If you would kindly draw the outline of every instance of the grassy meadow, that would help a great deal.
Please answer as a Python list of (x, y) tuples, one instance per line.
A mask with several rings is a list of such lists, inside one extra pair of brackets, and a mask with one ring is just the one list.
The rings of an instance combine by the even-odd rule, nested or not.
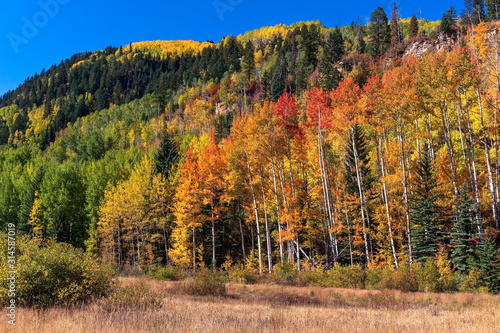
[(187, 292), (186, 282), (172, 281), (160, 281), (144, 277), (121, 277), (113, 293), (106, 298), (77, 306), (40, 309), (18, 308), (16, 328), (8, 327), (3, 320), (1, 332), (65, 333), (110, 332), (500, 332), (500, 296), (466, 293), (409, 293), (393, 290), (360, 290), (354, 289), (288, 286), (271, 284), (248, 284), (226, 283), (224, 296), (202, 296)]

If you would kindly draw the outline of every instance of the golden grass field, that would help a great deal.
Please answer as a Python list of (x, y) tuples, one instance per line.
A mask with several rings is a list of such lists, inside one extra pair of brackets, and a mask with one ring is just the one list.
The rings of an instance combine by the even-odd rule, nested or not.
[(142, 294), (127, 304), (127, 300), (100, 300), (91, 304), (68, 308), (53, 308), (45, 310), (18, 309), (16, 328), (11, 328), (4, 316), (0, 328), (1, 332), (65, 333), (116, 332), (307, 332), (500, 332), (500, 296), (480, 294), (455, 294), (405, 293), (397, 291), (354, 290), (333, 288), (297, 287), (263, 284), (251, 285), (227, 284), (227, 297), (188, 296), (182, 292), (181, 282), (161, 282), (145, 278), (120, 278), (122, 286), (138, 286), (142, 283)]

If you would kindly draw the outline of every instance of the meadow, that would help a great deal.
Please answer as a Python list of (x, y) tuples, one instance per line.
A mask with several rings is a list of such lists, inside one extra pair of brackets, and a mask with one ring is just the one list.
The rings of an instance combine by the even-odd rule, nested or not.
[(41, 309), (22, 308), (18, 310), (16, 328), (8, 327), (5, 319), (0, 326), (2, 332), (34, 332), (38, 333), (137, 332), (430, 332), (500, 332), (500, 296), (476, 293), (447, 293), (403, 292), (395, 290), (370, 290), (291, 286), (271, 284), (250, 284), (226, 283), (224, 296), (206, 296), (192, 295), (186, 292), (185, 282), (173, 281), (160, 281), (144, 277), (121, 277), (113, 294), (90, 303), (76, 306)]

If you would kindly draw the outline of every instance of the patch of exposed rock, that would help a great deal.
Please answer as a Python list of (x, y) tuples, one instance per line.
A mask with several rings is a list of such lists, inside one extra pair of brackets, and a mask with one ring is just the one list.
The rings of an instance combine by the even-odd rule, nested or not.
[(448, 51), (452, 50), (457, 44), (459, 40), (459, 34), (453, 34), (449, 35), (447, 34), (439, 34), (437, 38), (429, 39), (430, 38), (416, 40), (408, 44), (403, 54), (403, 59), (405, 59), (409, 56), (412, 55), (418, 58), (422, 58), (423, 55), (430, 52), (438, 52), (443, 50)]

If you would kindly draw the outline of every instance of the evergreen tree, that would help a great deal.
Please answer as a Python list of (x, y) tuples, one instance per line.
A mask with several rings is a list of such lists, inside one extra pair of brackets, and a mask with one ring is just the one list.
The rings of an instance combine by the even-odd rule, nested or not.
[[(354, 131), (354, 139), (358, 157), (360, 174), (363, 180), (363, 184), (365, 192), (372, 190), (375, 179), (371, 172), (370, 165), (369, 149), (366, 137), (361, 126), (356, 124), (353, 129)], [(353, 148), (352, 139), (350, 136), (346, 149), (347, 154), (346, 158), (344, 179), (346, 183), (347, 192), (352, 195), (359, 195), (357, 176), (355, 168), (355, 158)]]
[(440, 220), (437, 202), (438, 196), (435, 192), (437, 185), (430, 156), (427, 146), (423, 144), (424, 148), (421, 161), (417, 166), (417, 173), (416, 182), (414, 188), (414, 193), (410, 207), (410, 216), (412, 224), (412, 233), (413, 255), (415, 260), (424, 262), (428, 258), (433, 259), (438, 249), (439, 244), (442, 240), (442, 221)]
[(394, 1), (391, 17), (391, 45), (395, 45), (401, 42), (401, 33), (399, 23), (400, 16), (395, 2)]
[(305, 23), (301, 30), (301, 34), (303, 39), (302, 44), (302, 48), (304, 52), (305, 58), (305, 67), (307, 68), (311, 67), (310, 70), (311, 72), (316, 67), (318, 60), (317, 54), (318, 50), (318, 46), (320, 45), (320, 38), (318, 29), (315, 24), (312, 24), (308, 27)]
[(275, 72), (272, 83), (271, 90), (272, 100), (276, 102), (283, 93), (285, 88), (283, 81), (281, 77), (281, 73), (279, 69), (279, 67)]
[(464, 3), (464, 8), (462, 11), (461, 15), (462, 23), (465, 25), (471, 25), (472, 23), (473, 5), (473, 0), (465, 0)]
[(336, 28), (330, 33), (328, 40), (325, 45), (324, 52), (320, 67), (319, 69), (321, 74), (321, 87), (325, 90), (330, 90), (335, 89), (338, 85), (338, 83), (342, 80), (342, 76), (338, 69), (335, 66), (337, 62), (339, 62), (344, 54), (344, 41), (340, 29)]
[(360, 23), (359, 18), (358, 19), (357, 24), (354, 24), (354, 22), (352, 22), (351, 27), (355, 35), (355, 42), (354, 40), (355, 45), (355, 49), (357, 54), (362, 54), (366, 52), (366, 44), (364, 38), (363, 30)]
[(373, 57), (378, 56), (384, 53), (388, 49), (390, 42), (390, 28), (388, 24), (388, 19), (386, 14), (384, 10), (379, 6), (371, 15), (371, 21), (368, 28), (368, 51)]
[(452, 6), (443, 14), (440, 25), (440, 31), (443, 33), (449, 33), (456, 22), (457, 16), (455, 8)]
[(162, 174), (167, 180), (172, 168), (176, 162), (178, 157), (178, 147), (170, 133), (166, 132), (160, 145), (159, 149), (155, 155), (155, 159), (156, 171)]
[(455, 212), (455, 221), (450, 234), (452, 251), (451, 255), (453, 266), (462, 274), (466, 274), (470, 271), (469, 262), (475, 259), (475, 242), (478, 240), (477, 229), (475, 221), (475, 215), (474, 206), (471, 199), (467, 196), (468, 188), (465, 182), (461, 189), (460, 205)]
[(472, 3), (472, 10), (471, 19), (472, 23), (476, 25), (485, 20), (486, 16), (484, 4), (484, 0), (473, 0)]
[(417, 37), (419, 32), (419, 24), (417, 19), (415, 15), (413, 15), (410, 22), (409, 35), (410, 39)]
[(487, 18), (490, 21), (498, 20), (500, 17), (500, 0), (486, 0)]
[(485, 237), (484, 245), (479, 246), (478, 256), (479, 258), (478, 266), (479, 264), (479, 270), (481, 274), (480, 279), (482, 285), (488, 288), (488, 291), (494, 293), (500, 293), (500, 260), (498, 251), (496, 249), (496, 245), (494, 239), (491, 237)]
[(246, 44), (244, 49), (243, 62), (243, 72), (247, 83), (249, 83), (254, 75), (255, 70), (255, 66), (254, 49), (252, 42), (249, 40)]

